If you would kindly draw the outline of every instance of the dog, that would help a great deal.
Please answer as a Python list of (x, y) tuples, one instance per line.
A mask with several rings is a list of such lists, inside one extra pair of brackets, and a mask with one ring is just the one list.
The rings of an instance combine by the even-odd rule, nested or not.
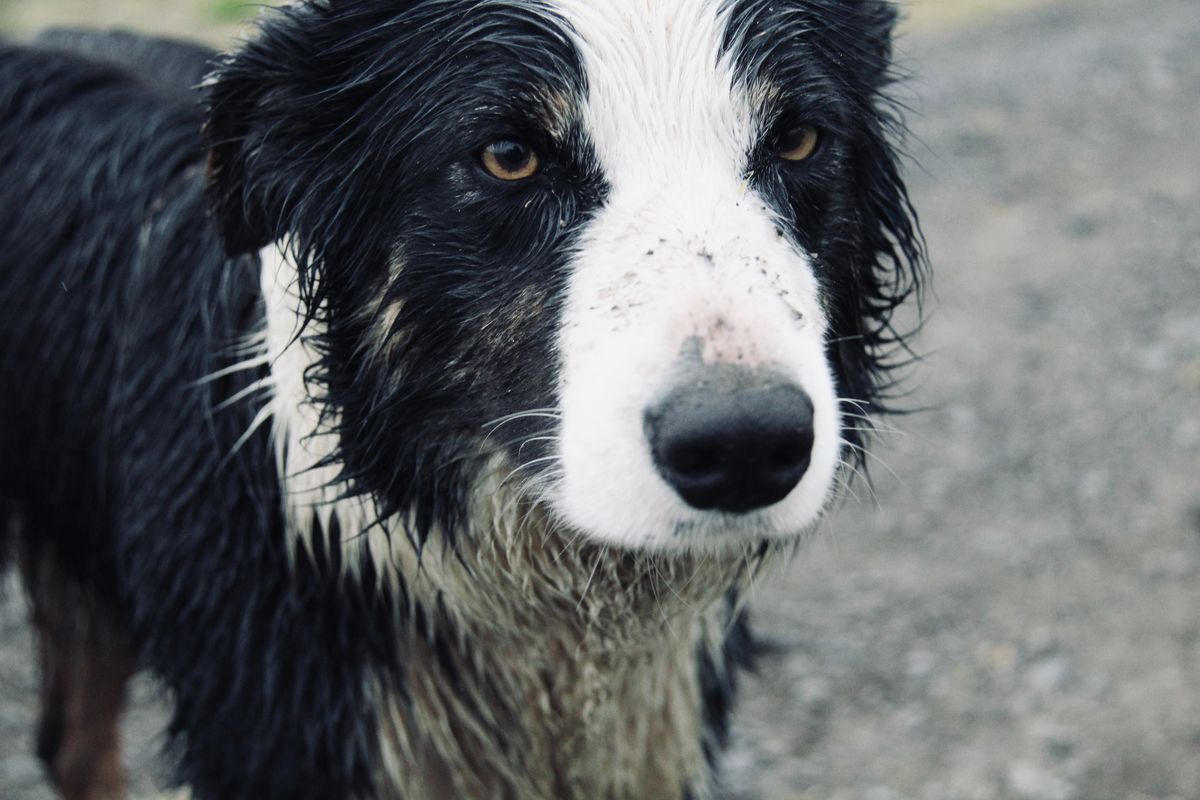
[(70, 32), (0, 49), (0, 505), (32, 603), (44, 680), (38, 750), (55, 785), (71, 800), (123, 796), (117, 729), (126, 680), (142, 668), (161, 678), (173, 704), (167, 744), (175, 781), (198, 798), (708, 799), (720, 792), (719, 765), (738, 679), (756, 650), (740, 597), (753, 575), (784, 557), (822, 518), (863, 455), (871, 418), (885, 410), (905, 342), (892, 314), (924, 282), (924, 246), (898, 167), (899, 116), (889, 96), (894, 8), (883, 0), (403, 0), (310, 0), (263, 13), (256, 34), (229, 55), (127, 34)]

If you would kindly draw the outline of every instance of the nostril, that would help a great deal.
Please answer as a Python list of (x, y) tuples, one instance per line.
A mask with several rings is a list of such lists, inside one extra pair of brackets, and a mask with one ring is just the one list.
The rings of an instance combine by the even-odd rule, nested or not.
[(768, 463), (773, 470), (786, 470), (794, 468), (809, 457), (810, 444), (797, 439), (797, 440), (781, 444), (772, 451)]
[(646, 414), (645, 425), (657, 471), (690, 506), (705, 510), (713, 509), (741, 513), (778, 503), (799, 483), (809, 465), (813, 441), (813, 408), (809, 397), (798, 387), (775, 376), (767, 380), (749, 370), (735, 369), (722, 374), (721, 389), (714, 390), (712, 380), (674, 391), (659, 407)]
[(714, 474), (721, 469), (722, 457), (719, 445), (711, 442), (693, 442), (684, 440), (667, 447), (668, 451), (665, 455), (674, 470), (685, 476), (700, 478)]

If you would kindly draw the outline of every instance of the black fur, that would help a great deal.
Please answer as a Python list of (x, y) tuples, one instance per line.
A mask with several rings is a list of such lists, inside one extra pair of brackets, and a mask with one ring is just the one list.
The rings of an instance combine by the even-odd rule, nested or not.
[[(585, 86), (579, 58), (560, 27), (519, 4), (478, 8), (469, 0), (416, 4), (401, 14), (388, 4), (308, 5), (280, 13), (265, 24), (262, 37), (222, 64), (208, 98), (213, 201), (232, 252), (258, 248), (285, 233), (290, 236), (307, 301), (328, 328), (319, 345), (324, 357), (312, 380), (325, 387), (340, 413), (344, 447), (339, 457), (352, 487), (381, 497), (383, 516), (402, 508), (415, 511), (417, 534), (423, 538), (436, 522), (453, 532), (464, 507), (465, 484), (485, 453), (478, 444), (484, 424), (509, 412), (550, 405), (556, 376), (553, 342), (559, 318), (552, 308), (561, 291), (571, 240), (606, 191), (576, 120), (562, 119), (567, 129), (552, 141), (542, 120), (557, 115), (545, 98), (560, 95), (577, 102)], [(559, 156), (532, 185), (500, 186), (479, 168), (474, 155), (491, 140), (504, 135), (528, 136)], [(383, 306), (404, 299), (404, 308), (387, 335), (397, 343), (386, 366), (389, 372), (429, 376), (417, 382), (367, 381), (355, 370), (372, 320), (360, 312), (382, 293)], [(388, 263), (398, 251), (404, 259), (403, 281), (388, 281)], [(426, 89), (431, 75), (437, 75), (438, 92)], [(448, 151), (447, 130), (457, 139)]]
[(198, 798), (329, 798), (368, 791), (371, 710), (360, 696), (365, 661), (385, 665), (396, 658), (389, 625), (399, 608), (344, 589), (325, 571), (288, 569), (271, 443), (262, 431), (229, 460), (232, 445), (250, 424), (249, 408), (214, 413), (214, 407), (257, 377), (251, 374), (198, 385), (197, 380), (231, 363), (233, 345), (259, 322), (258, 274), (252, 258), (224, 258), (217, 232), (206, 224), (199, 108), (193, 96), (167, 100), (160, 90), (113, 68), (58, 54), (4, 47), (0, 52), (0, 212), (0, 296), (5, 301), (0, 326), (0, 488), (17, 502), (29, 546), (112, 606), (137, 641), (146, 665), (165, 678), (176, 702), (171, 728), (180, 757), (180, 779), (194, 784)]
[[(242, 358), (237, 346), (263, 323), (256, 249), (285, 235), (298, 264), (322, 359), (310, 379), (324, 390), (342, 439), (338, 458), (352, 491), (378, 497), (381, 513), (413, 511), (417, 537), (460, 528), (473, 475), (488, 454), (481, 440), (483, 423), (514, 411), (552, 405), (557, 371), (554, 334), (571, 245), (609, 191), (574, 110), (587, 90), (581, 59), (558, 22), (520, 2), (479, 7), (472, 1), (365, 3), (325, 0), (274, 12), (257, 40), (221, 60), (203, 97), (194, 91), (210, 55), (191, 46), (118, 35), (54, 34), (33, 47), (0, 46), (0, 498), (22, 520), (22, 546), (53, 561), (112, 610), (176, 700), (170, 735), (180, 778), (200, 799), (374, 797), (374, 715), (362, 688), (370, 672), (404, 686), (398, 630), (414, 623), (440, 649), (427, 609), (410, 608), (404, 587), (377, 586), (368, 564), (362, 580), (339, 580), (339, 530), (326, 531), (312, 558), (289, 564), (282, 499), (267, 425), (249, 434), (257, 405), (223, 403), (265, 375), (259, 368), (204, 381)], [(888, 139), (897, 125), (881, 94), (889, 82), (891, 5), (873, 0), (740, 1), (726, 42), (749, 80), (789, 87), (769, 113), (780, 124), (801, 113), (831, 132), (818, 159), (800, 170), (759, 163), (752, 180), (790, 223), (787, 234), (814, 253), (832, 306), (832, 356), (841, 395), (878, 408), (887, 389), (892, 311), (920, 282), (921, 242)], [(723, 662), (700, 658), (709, 756), (723, 746), (739, 670), (754, 649), (742, 619), (733, 626)], [(474, 155), (489, 141), (506, 134), (530, 138), (554, 158), (532, 183), (501, 187), (479, 170)], [(404, 299), (378, 362), (363, 357), (383, 308)], [(389, 276), (389, 262), (404, 257), (403, 279)], [(395, 372), (423, 376), (417, 382), (380, 380)]]
[[(792, 224), (791, 234), (816, 258), (817, 271), (829, 300), (831, 334), (829, 356), (841, 396), (852, 414), (886, 413), (897, 383), (892, 371), (908, 362), (911, 351), (905, 343), (910, 332), (899, 333), (892, 325), (893, 311), (919, 290), (924, 277), (924, 244), (899, 171), (898, 156), (892, 141), (903, 133), (901, 122), (885, 91), (894, 80), (891, 59), (891, 34), (897, 12), (888, 2), (820, 0), (798, 3), (746, 0), (736, 4), (725, 45), (735, 54), (748, 84), (766, 82), (785, 89), (768, 113), (768, 124), (783, 132), (796, 119), (818, 124), (826, 133), (820, 152), (799, 170), (779, 165), (767, 156), (772, 140), (768, 137), (753, 174), (754, 185)], [(863, 431), (850, 428), (842, 434), (853, 445), (851, 457), (866, 469)]]

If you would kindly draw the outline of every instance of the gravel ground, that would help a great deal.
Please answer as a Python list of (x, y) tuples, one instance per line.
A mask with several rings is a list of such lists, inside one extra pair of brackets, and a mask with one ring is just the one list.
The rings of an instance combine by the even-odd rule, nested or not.
[[(913, 195), (926, 223), (937, 279), (920, 348), (929, 358), (913, 372), (913, 403), (929, 410), (896, 420), (873, 457), (874, 490), (864, 486), (783, 575), (758, 587), (755, 603), (760, 627), (779, 646), (748, 684), (728, 772), (738, 800), (1200, 800), (1200, 121), (1200, 7), (1195, 0), (1066, 0), (990, 23), (912, 31), (900, 45), (905, 65), (919, 77), (907, 85), (916, 140), (911, 148), (925, 171), (913, 174)], [(35, 686), (22, 604), (14, 597), (0, 607), (0, 798), (49, 800), (36, 763), (28, 755)], [(161, 706), (143, 680), (127, 727), (137, 797), (151, 797)]]

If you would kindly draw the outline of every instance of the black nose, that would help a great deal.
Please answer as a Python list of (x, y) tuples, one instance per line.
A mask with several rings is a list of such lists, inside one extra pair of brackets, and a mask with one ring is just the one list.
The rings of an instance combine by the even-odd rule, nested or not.
[(742, 513), (775, 504), (787, 496), (801, 479), (809, 466), (813, 441), (813, 407), (810, 399), (800, 388), (778, 377), (764, 378), (761, 374), (739, 369), (740, 380), (703, 381), (670, 394), (663, 403), (645, 415), (645, 427), (658, 471), (688, 504), (698, 509)]

